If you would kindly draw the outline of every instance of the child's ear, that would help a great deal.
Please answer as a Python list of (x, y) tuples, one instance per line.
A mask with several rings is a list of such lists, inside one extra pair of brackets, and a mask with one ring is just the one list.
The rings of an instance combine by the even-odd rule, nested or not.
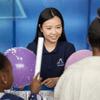
[(87, 38), (87, 42), (90, 46), (89, 38), (88, 36)]
[(39, 27), (41, 32), (43, 32), (40, 24), (38, 25)]
[(4, 72), (1, 77), (1, 80), (3, 84), (6, 84), (7, 82), (7, 74)]

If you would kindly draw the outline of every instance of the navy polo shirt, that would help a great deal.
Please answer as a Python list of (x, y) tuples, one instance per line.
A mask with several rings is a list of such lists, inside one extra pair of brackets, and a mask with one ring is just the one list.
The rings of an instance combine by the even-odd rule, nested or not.
[(23, 98), (19, 97), (16, 95), (8, 93), (5, 93), (1, 99), (0, 100), (25, 100)]
[[(41, 70), (40, 75), (43, 79), (42, 81), (43, 81), (48, 78), (59, 77), (61, 76), (64, 70), (64, 67), (67, 60), (70, 55), (75, 52), (75, 48), (74, 45), (66, 41), (58, 41), (58, 42), (55, 49), (51, 52), (48, 52), (45, 47), (44, 45), (43, 47), (42, 62), (41, 66)], [(28, 44), (27, 48), (32, 51), (36, 54), (37, 48), (37, 44), (34, 42), (32, 42)]]
[[(8, 93), (5, 93), (1, 98), (0, 100), (25, 100), (23, 98), (19, 97), (16, 95)], [(28, 100), (43, 100), (43, 99), (40, 94), (36, 93), (32, 93), (29, 97)]]

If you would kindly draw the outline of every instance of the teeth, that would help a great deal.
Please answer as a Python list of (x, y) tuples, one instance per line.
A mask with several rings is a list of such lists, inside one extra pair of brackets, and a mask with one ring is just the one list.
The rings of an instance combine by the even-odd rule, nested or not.
[(52, 38), (56, 38), (56, 36), (52, 36)]

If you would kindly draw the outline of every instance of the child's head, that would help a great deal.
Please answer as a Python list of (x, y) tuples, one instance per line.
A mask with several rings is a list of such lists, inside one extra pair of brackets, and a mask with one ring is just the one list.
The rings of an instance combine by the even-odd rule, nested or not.
[(39, 36), (45, 37), (44, 36), (44, 35), (41, 31), (42, 28), (44, 23), (45, 22), (55, 17), (55, 16), (59, 18), (61, 22), (62, 32), (61, 31), (61, 36), (59, 37), (59, 41), (66, 41), (66, 38), (64, 30), (64, 22), (61, 14), (57, 9), (53, 8), (48, 8), (44, 9), (41, 13), (39, 17), (37, 28), (37, 31), (36, 36), (34, 40), (34, 42), (37, 42)]
[(98, 17), (93, 20), (89, 28), (88, 32), (88, 36), (89, 42), (92, 48), (95, 47), (100, 49), (100, 7), (97, 11), (98, 15)]
[(3, 92), (5, 88), (6, 89), (10, 89), (12, 85), (13, 81), (12, 68), (10, 61), (6, 58), (8, 57), (6, 57), (2, 54), (0, 52), (0, 92)]

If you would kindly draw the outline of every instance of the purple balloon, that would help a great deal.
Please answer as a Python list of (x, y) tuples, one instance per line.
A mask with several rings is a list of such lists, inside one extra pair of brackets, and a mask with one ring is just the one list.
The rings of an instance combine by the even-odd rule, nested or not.
[(88, 50), (80, 50), (76, 52), (71, 55), (66, 62), (65, 67), (66, 70), (66, 66), (67, 67), (72, 64), (86, 57), (92, 56), (92, 51)]
[(35, 55), (33, 52), (25, 48), (21, 47), (15, 47), (17, 48), (8, 49), (5, 53), (4, 55), (8, 57), (7, 58), (10, 60), (12, 67), (12, 71), (14, 79), (13, 86), (14, 87), (23, 87), (30, 84), (31, 81), (34, 75), (35, 71), (36, 56)]

